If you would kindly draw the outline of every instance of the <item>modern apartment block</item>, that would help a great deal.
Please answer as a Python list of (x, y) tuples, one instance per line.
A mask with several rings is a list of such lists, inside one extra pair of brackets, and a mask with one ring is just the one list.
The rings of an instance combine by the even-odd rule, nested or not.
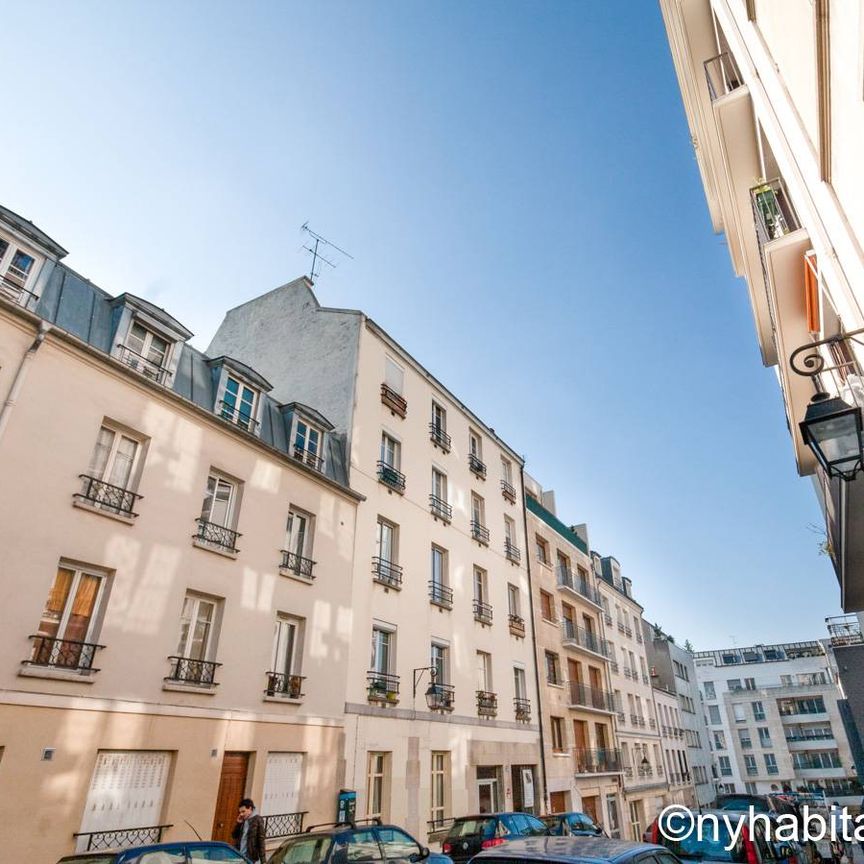
[(592, 551), (592, 564), (603, 609), (604, 629), (610, 656), (611, 685), (616, 712), (618, 738), (623, 768), (627, 839), (639, 839), (651, 821), (668, 801), (668, 788), (658, 720), (656, 715), (643, 630), (642, 607), (633, 597), (631, 580), (623, 576), (618, 561), (611, 556), (603, 557)]
[(826, 619), (829, 635), (830, 650), (833, 655), (843, 697), (840, 706), (859, 780), (864, 776), (864, 636), (862, 632), (863, 612), (856, 615), (835, 616)]
[(760, 794), (780, 790), (815, 792), (848, 804), (859, 803), (862, 794), (840, 708), (841, 695), (830, 655), (821, 641), (812, 641), (695, 652), (694, 657), (698, 681), (703, 696), (716, 771), (717, 791)]
[[(456, 814), (504, 809), (540, 811), (542, 798), (536, 675), (533, 652), (520, 456), (386, 332), (362, 312), (321, 307), (307, 279), (299, 279), (229, 311), (213, 340), (208, 353), (235, 356), (272, 381), (274, 399), (294, 399), (316, 405), (345, 443), (350, 484), (361, 496), (355, 538), (347, 529), (339, 532), (338, 541), (353, 546), (354, 569), (344, 618), (332, 621), (336, 631), (353, 631), (345, 695), (345, 788), (356, 791), (358, 816), (383, 816), (424, 839)], [(320, 436), (327, 428), (309, 426)]]
[[(841, 608), (848, 612), (864, 610), (864, 479), (841, 479), (840, 472), (851, 476), (860, 465), (861, 410), (864, 400), (861, 329), (864, 323), (864, 184), (862, 88), (860, 4), (808, 0), (662, 0), (661, 6), (714, 231), (724, 233), (735, 273), (746, 280), (763, 365), (775, 368), (783, 397), (798, 473), (812, 478), (826, 519), (826, 545), (839, 579)], [(806, 441), (799, 424), (819, 414), (836, 418), (810, 427), (823, 458)], [(822, 397), (810, 403), (817, 391), (838, 401)], [(845, 438), (838, 433), (844, 422), (849, 433)]]
[(585, 526), (569, 527), (557, 517), (554, 496), (526, 475), (525, 484), (532, 589), (538, 664), (541, 671), (540, 719), (542, 724), (548, 812), (583, 811), (605, 827), (610, 836), (622, 837), (621, 759), (614, 726), (616, 706), (609, 688), (609, 645), (603, 636), (602, 607), (591, 560)]
[(72, 851), (191, 836), (229, 838), (239, 798), (248, 793), (258, 802), (271, 838), (299, 830), (305, 813), (314, 821), (332, 819), (343, 775), (344, 707), (352, 633), (352, 571), (358, 495), (347, 487), (345, 440), (317, 410), (288, 397), (277, 399), (264, 375), (232, 355), (205, 355), (188, 344), (190, 332), (165, 310), (131, 294), (110, 295), (64, 265), (65, 250), (30, 222), (0, 208), (0, 524), (3, 528), (0, 640), (0, 795), (26, 813), (26, 827), (4, 834), (5, 856), (52, 861)]
[(693, 656), (659, 628), (643, 621), (643, 633), (648, 654), (649, 672), (653, 687), (670, 790), (674, 801), (692, 806), (712, 804), (716, 794), (711, 772), (711, 755), (706, 724), (702, 707)]

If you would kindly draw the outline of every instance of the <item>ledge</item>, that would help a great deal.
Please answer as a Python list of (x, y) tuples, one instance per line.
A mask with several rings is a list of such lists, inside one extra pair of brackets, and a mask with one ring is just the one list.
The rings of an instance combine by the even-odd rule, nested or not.
[(40, 666), (28, 663), (19, 669), (18, 674), (21, 677), (30, 677), (35, 678), (67, 681), (88, 684), (93, 684), (95, 680), (96, 671), (92, 670), (88, 672), (77, 672), (60, 668), (48, 666)]
[(101, 507), (77, 495), (73, 497), (73, 506), (80, 509), (108, 518), (112, 519), (126, 525), (134, 525), (136, 520), (132, 515), (124, 515)]
[(299, 705), (303, 704), (303, 699), (265, 695), (263, 698), (264, 702), (285, 704), (294, 705)]
[(238, 552), (232, 552), (215, 546), (197, 537), (192, 537), (192, 545), (198, 548), (229, 559), (232, 560), (236, 560), (238, 556)]
[[(315, 578), (314, 576), (308, 577), (296, 573), (289, 568), (284, 568), (280, 567), (279, 572), (281, 576), (292, 579), (303, 584), (310, 585), (314, 584)], [(236, 554), (232, 556), (226, 556), (236, 558)]]
[(178, 682), (163, 681), (162, 689), (165, 691), (191, 693), (203, 695), (214, 695), (217, 691), (217, 685), (203, 685), (185, 684)]

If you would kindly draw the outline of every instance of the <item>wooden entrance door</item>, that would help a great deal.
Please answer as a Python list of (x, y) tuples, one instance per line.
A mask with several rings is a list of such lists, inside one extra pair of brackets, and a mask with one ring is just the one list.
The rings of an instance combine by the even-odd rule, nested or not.
[(223, 760), (212, 833), (212, 839), (232, 843), (231, 833), (236, 823), (239, 803), (245, 796), (248, 770), (249, 754), (242, 752), (225, 752)]
[(559, 813), (568, 812), (569, 809), (567, 799), (568, 793), (563, 791), (550, 792), (550, 809), (551, 813)]
[(589, 678), (591, 687), (596, 691), (602, 690), (602, 679), (600, 670), (595, 667), (589, 667)]
[(595, 824), (598, 824), (599, 820), (598, 815), (598, 796), (582, 796), (582, 809), (584, 813), (590, 817)]
[(582, 677), (581, 664), (569, 658), (568, 659), (568, 676), (570, 681), (573, 682), (582, 683)]

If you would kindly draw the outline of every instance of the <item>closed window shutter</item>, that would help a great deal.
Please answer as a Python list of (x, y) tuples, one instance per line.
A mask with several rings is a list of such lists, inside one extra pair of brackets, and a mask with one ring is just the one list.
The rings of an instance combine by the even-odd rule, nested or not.
[(273, 752), (268, 754), (266, 766), (263, 796), (261, 810), (262, 815), (275, 815), (299, 812), (303, 757), (303, 753), (285, 752)]

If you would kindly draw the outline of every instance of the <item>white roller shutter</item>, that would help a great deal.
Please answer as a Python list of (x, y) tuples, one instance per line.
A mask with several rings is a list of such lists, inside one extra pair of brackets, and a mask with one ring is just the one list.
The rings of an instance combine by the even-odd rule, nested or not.
[(260, 811), (262, 815), (273, 815), (299, 812), (300, 808), (300, 795), (303, 759), (303, 754), (296, 752), (272, 752), (268, 754), (265, 771), (263, 798)]

